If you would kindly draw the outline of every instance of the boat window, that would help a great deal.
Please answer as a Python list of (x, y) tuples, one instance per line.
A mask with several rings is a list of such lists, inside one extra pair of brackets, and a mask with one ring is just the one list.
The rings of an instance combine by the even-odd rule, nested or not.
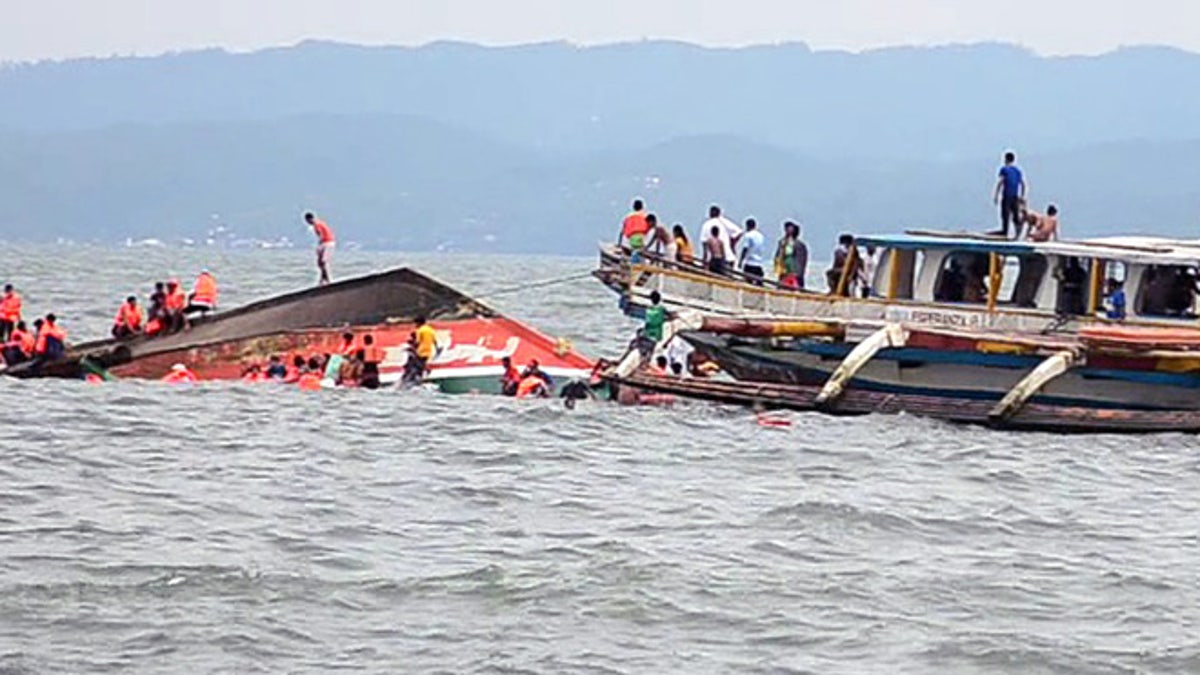
[(1002, 284), (998, 296), (1000, 302), (1021, 308), (1035, 308), (1037, 304), (1037, 296), (1048, 268), (1047, 259), (1039, 254), (1022, 256), (1006, 256), (1004, 260)]
[(934, 288), (934, 300), (940, 302), (987, 303), (987, 280), (989, 269), (989, 254), (977, 252), (953, 252), (945, 257)]
[(1092, 260), (1075, 257), (1061, 257), (1056, 260), (1056, 265), (1054, 274), (1057, 281), (1057, 291), (1055, 308), (1056, 314), (1078, 316), (1087, 314), (1088, 283), (1091, 277), (1091, 270)]
[[(896, 278), (896, 286), (894, 298), (901, 300), (911, 300), (914, 296), (914, 289), (924, 263), (925, 255), (923, 251), (915, 250), (895, 250), (898, 272)], [(874, 285), (877, 295), (887, 298), (892, 277), (892, 250), (882, 250)]]
[(1197, 267), (1178, 265), (1149, 265), (1142, 273), (1135, 306), (1138, 314), (1143, 316), (1182, 317), (1194, 318), (1196, 314), (1196, 300), (1198, 273)]

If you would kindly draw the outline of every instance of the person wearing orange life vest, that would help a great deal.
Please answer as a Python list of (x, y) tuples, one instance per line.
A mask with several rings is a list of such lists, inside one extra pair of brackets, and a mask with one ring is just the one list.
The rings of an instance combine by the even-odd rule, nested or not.
[(540, 369), (540, 363), (535, 359), (530, 362), (521, 374), (521, 378), (517, 388), (516, 398), (524, 398), (533, 397), (548, 398), (553, 390), (553, 380), (545, 372)]
[(516, 396), (518, 391), (521, 380), (521, 372), (515, 367), (510, 356), (504, 356), (501, 362), (504, 371), (500, 380), (501, 392), (504, 396)]
[(357, 346), (354, 339), (354, 334), (350, 332), (346, 332), (342, 334), (342, 343), (335, 352), (345, 358), (351, 358), (358, 350)]
[(168, 374), (161, 378), (161, 382), (173, 384), (184, 384), (197, 382), (197, 376), (185, 365), (181, 363), (176, 363)]
[(172, 332), (182, 330), (185, 325), (184, 313), (187, 306), (187, 298), (177, 279), (171, 279), (167, 282), (166, 291), (166, 297), (164, 303), (165, 324), (167, 329)]
[(188, 297), (188, 304), (184, 312), (198, 312), (202, 314), (213, 311), (217, 308), (218, 288), (215, 278), (209, 270), (205, 269), (200, 272), (193, 286), (193, 291)]
[(63, 328), (57, 325), (57, 316), (52, 313), (46, 316), (38, 333), (35, 341), (34, 352), (37, 357), (44, 361), (52, 361), (60, 358), (65, 354), (67, 333)]
[(13, 284), (5, 284), (3, 295), (0, 299), (0, 343), (8, 341), (17, 324), (21, 321), (22, 305), (21, 297), (14, 289)]
[(645, 243), (645, 236), (650, 230), (650, 225), (647, 221), (644, 203), (639, 199), (635, 199), (632, 205), (633, 210), (623, 219), (621, 231), (618, 240), (618, 245), (626, 243), (635, 254), (639, 254)]
[(379, 368), (386, 356), (385, 351), (376, 345), (373, 336), (368, 334), (362, 338), (363, 347), (362, 354), (362, 368), (360, 380), (360, 386), (367, 389), (377, 389), (381, 385)]
[(32, 357), (34, 351), (36, 339), (28, 330), (25, 322), (19, 321), (12, 331), (8, 339), (3, 345), (3, 360), (6, 365), (11, 366), (21, 363)]
[(306, 370), (300, 374), (297, 380), (297, 384), (300, 389), (306, 391), (318, 391), (322, 389), (321, 381), (323, 375), (321, 362), (317, 357), (311, 357), (307, 363)]
[(128, 338), (140, 334), (143, 328), (144, 316), (135, 296), (130, 296), (121, 305), (116, 315), (112, 329), (112, 335), (118, 339)]
[(311, 212), (307, 212), (304, 216), (305, 221), (310, 225), (318, 240), (318, 244), (316, 250), (317, 264), (320, 272), (319, 285), (326, 285), (330, 283), (330, 276), (328, 270), (328, 262), (335, 244), (335, 238), (332, 229), (323, 221), (319, 219)]

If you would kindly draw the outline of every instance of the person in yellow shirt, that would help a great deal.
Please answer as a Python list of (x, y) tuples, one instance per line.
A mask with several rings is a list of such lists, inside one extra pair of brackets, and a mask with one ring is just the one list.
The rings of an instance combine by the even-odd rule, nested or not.
[(419, 382), (424, 376), (430, 361), (437, 353), (436, 334), (434, 328), (427, 323), (425, 317), (419, 315), (416, 319), (416, 328), (412, 336), (411, 350), (409, 355), (410, 363), (406, 364), (404, 380), (412, 382)]

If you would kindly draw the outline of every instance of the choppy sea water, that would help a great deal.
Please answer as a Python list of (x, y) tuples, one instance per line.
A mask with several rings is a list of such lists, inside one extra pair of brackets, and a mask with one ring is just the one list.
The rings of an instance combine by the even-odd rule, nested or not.
[[(699, 403), (643, 410), (588, 403), (569, 413), (560, 404), (403, 391), (305, 393), (288, 388), (217, 385), (178, 389), (151, 383), (0, 382), (0, 672), (325, 672), (344, 669), (384, 672), (691, 673), (726, 672), (1200, 673), (1200, 463), (1195, 436), (1087, 437), (1000, 433), (906, 417), (834, 418), (798, 413), (789, 429), (761, 428), (747, 411)], [(121, 297), (170, 272), (189, 279), (202, 264), (214, 268), (226, 307), (313, 282), (308, 252), (209, 253), (57, 247), (18, 250), (1, 274), (23, 288), (30, 311), (57, 311), (75, 338), (103, 334)], [(615, 355), (633, 328), (598, 283), (584, 281), (495, 296), (491, 304), (597, 355)], [(469, 293), (484, 295), (528, 282), (588, 271), (591, 259), (425, 256), (337, 252), (337, 277), (409, 263)]]

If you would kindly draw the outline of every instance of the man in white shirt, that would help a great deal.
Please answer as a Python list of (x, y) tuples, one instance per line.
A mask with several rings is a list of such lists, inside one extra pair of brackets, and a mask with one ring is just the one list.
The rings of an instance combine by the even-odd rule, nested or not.
[(697, 241), (703, 242), (710, 234), (714, 226), (719, 227), (719, 236), (725, 248), (725, 260), (732, 264), (736, 259), (736, 246), (743, 232), (741, 228), (723, 216), (719, 206), (714, 205), (709, 208), (709, 219), (703, 224)]
[(741, 238), (741, 247), (740, 262), (742, 271), (752, 284), (761, 285), (764, 275), (763, 263), (765, 248), (765, 238), (762, 233), (758, 231), (755, 219), (751, 218), (746, 220), (745, 233)]

